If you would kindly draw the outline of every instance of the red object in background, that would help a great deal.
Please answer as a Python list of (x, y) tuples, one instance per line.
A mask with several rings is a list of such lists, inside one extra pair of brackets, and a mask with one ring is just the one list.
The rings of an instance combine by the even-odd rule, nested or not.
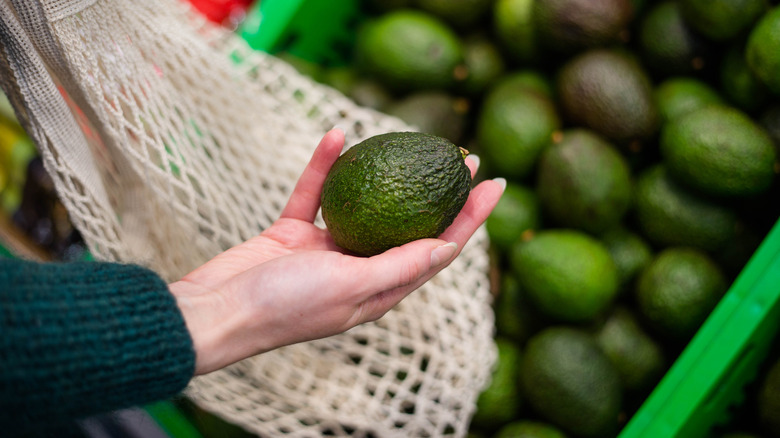
[(245, 12), (255, 0), (189, 0), (191, 4), (211, 21), (221, 24), (227, 24), (233, 21), (237, 16), (243, 16)]

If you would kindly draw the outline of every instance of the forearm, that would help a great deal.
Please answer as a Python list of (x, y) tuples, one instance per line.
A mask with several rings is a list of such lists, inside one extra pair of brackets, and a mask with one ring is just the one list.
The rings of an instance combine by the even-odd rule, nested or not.
[(192, 376), (194, 367), (194, 351), (184, 321), (166, 284), (152, 272), (140, 267), (105, 263), (45, 264), (0, 260), (0, 326), (3, 334), (0, 338), (0, 425), (17, 428), (81, 417), (145, 403), (173, 395), (184, 388)]

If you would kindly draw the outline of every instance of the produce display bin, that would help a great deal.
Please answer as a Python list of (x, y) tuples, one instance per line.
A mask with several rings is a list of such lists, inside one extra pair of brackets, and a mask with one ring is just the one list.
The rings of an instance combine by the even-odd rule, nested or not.
[[(711, 314), (645, 401), (620, 433), (619, 438), (671, 437), (694, 438), (707, 436), (713, 428), (731, 419), (730, 411), (744, 402), (746, 386), (755, 380), (759, 369), (780, 329), (780, 220), (771, 230)], [(239, 32), (255, 49), (271, 52), (287, 51), (307, 60), (320, 63), (345, 62), (345, 54), (340, 52), (360, 17), (354, 1), (334, 2), (315, 0), (261, 0), (249, 13)], [(334, 15), (341, 27), (333, 27), (336, 23), (323, 23), (323, 16)], [(319, 14), (324, 6), (328, 8), (328, 15)]]
[(713, 427), (730, 420), (730, 408), (741, 404), (744, 400), (743, 390), (747, 384), (753, 381), (776, 336), (780, 322), (780, 221), (774, 226), (720, 302), (651, 394), (621, 433), (620, 438), (681, 437), (704, 437)]

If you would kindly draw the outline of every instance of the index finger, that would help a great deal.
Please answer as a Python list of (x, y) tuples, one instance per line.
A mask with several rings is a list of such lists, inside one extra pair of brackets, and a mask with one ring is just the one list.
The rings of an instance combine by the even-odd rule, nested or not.
[(447, 241), (457, 243), (458, 247), (462, 249), (468, 240), (482, 223), (485, 221), (499, 200), (506, 186), (506, 180), (503, 178), (494, 178), (496, 179), (484, 181), (479, 184), (472, 190), (466, 203), (458, 215), (453, 222), (438, 238)]
[(309, 162), (297, 182), (294, 190), (280, 216), (282, 218), (288, 218), (297, 219), (313, 223), (320, 205), (320, 196), (324, 182), (331, 167), (339, 156), (344, 146), (344, 132), (338, 128), (334, 128), (325, 134), (315, 150)]

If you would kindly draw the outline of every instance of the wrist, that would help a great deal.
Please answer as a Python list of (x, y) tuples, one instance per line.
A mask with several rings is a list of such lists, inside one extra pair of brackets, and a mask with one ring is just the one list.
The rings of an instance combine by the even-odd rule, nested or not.
[(180, 281), (169, 285), (169, 289), (175, 298), (191, 337), (196, 356), (195, 374), (199, 375), (208, 373), (224, 367), (248, 356), (249, 345), (245, 345), (246, 336), (242, 336), (246, 325), (242, 310), (228, 301), (223, 295), (215, 291), (207, 290), (195, 284), (184, 281)]

